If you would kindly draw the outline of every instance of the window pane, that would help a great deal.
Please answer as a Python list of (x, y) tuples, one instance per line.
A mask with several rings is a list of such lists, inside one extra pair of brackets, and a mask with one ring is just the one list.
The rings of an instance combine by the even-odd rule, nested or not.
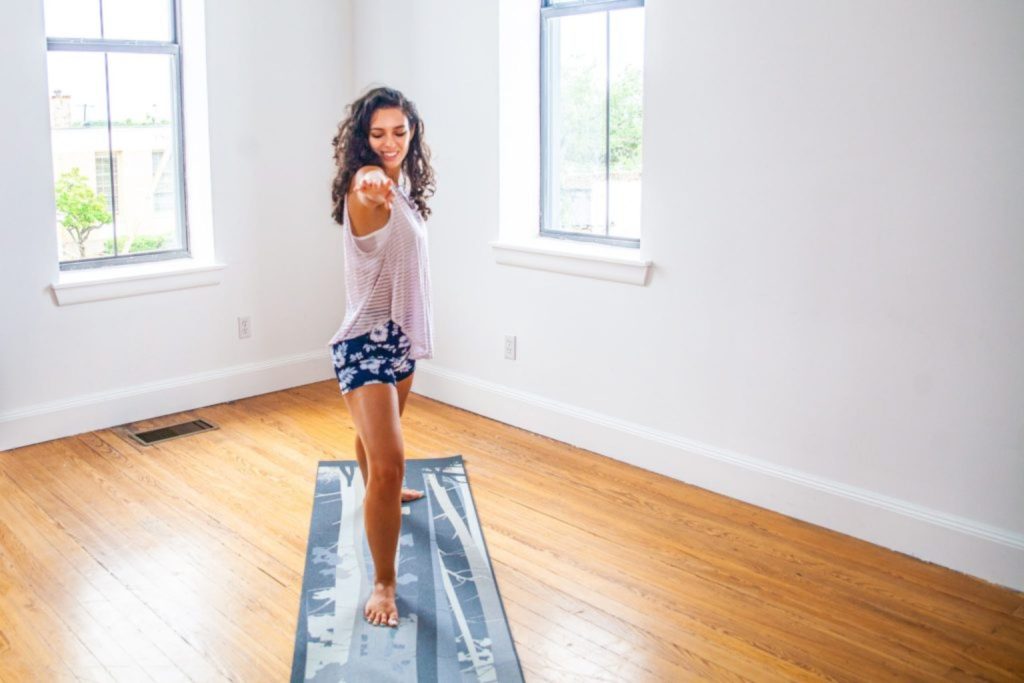
[(611, 131), (610, 140), (609, 207), (609, 234), (620, 237), (640, 238), (640, 214), (642, 142), (642, 100), (644, 17), (642, 7), (610, 12), (610, 66), (611, 78), (610, 111)]
[(118, 154), (112, 156), (106, 151), (96, 153), (96, 170), (95, 174), (97, 194), (105, 198), (105, 208), (108, 213), (116, 216), (120, 205), (120, 198), (116, 194), (119, 187), (118, 176)]
[(606, 12), (558, 17), (549, 20), (549, 75), (550, 96), (548, 105), (549, 181), (555, 184), (549, 190), (548, 229), (605, 235), (606, 221), (606, 78)]
[(111, 39), (172, 41), (172, 0), (102, 0), (103, 20), (103, 38)]
[(182, 248), (184, 244), (181, 237), (178, 204), (179, 180), (172, 95), (173, 73), (173, 58), (169, 55), (111, 53), (109, 57), (110, 103), (112, 126), (112, 144), (118, 155), (117, 231), (119, 240), (118, 253), (135, 253)]
[(113, 216), (109, 209), (112, 186), (110, 175), (108, 128), (104, 72), (104, 54), (98, 53), (50, 52), (48, 56), (48, 75), (50, 95), (51, 134), (57, 213), (56, 217), (61, 259), (65, 261), (102, 255), (104, 241), (113, 239)]
[(44, 12), (46, 32), (48, 37), (82, 38), (101, 38), (99, 0), (44, 0)]
[(152, 152), (152, 167), (154, 187), (153, 204), (153, 211), (159, 213), (166, 213), (174, 210), (176, 199), (175, 200), (174, 156), (171, 150), (157, 150)]

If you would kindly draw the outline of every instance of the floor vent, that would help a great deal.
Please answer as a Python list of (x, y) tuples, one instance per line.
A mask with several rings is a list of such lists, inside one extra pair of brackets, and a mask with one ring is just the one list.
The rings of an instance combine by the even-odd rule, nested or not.
[(218, 428), (215, 424), (202, 420), (195, 420), (187, 422), (137, 433), (129, 432), (129, 436), (140, 443), (147, 446), (164, 441)]

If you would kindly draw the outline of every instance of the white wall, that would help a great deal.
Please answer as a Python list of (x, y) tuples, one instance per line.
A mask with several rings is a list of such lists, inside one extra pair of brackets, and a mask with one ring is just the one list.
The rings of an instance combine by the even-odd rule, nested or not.
[[(1024, 4), (1015, 1), (745, 2), (648, 0), (643, 232), (644, 254), (656, 263), (650, 285), (640, 287), (495, 264), (488, 242), (498, 236), (498, 3), (443, 0), (356, 1), (355, 88), (385, 81), (407, 92), (424, 116), (439, 175), (430, 228), (437, 336), (437, 358), (420, 366), (416, 391), (660, 472), (1009, 585), (1024, 587), (1024, 169)], [(503, 335), (518, 335), (519, 360), (503, 360)]]
[[(351, 4), (329, 0), (305, 2), (302, 9), (272, 1), (216, 0), (206, 6), (210, 146), (216, 259), (226, 265), (220, 285), (60, 307), (55, 305), (49, 287), (58, 277), (50, 149), (45, 37), (41, 1), (5, 3), (0, 11), (0, 47), (5, 66), (0, 72), (0, 126), (5, 159), (0, 170), (0, 205), (4, 206), (6, 227), (0, 233), (0, 448), (330, 377), (331, 369), (326, 344), (344, 315), (340, 231), (330, 218), (331, 142), (345, 103), (351, 99)], [(253, 338), (237, 339), (236, 316), (252, 315)]]

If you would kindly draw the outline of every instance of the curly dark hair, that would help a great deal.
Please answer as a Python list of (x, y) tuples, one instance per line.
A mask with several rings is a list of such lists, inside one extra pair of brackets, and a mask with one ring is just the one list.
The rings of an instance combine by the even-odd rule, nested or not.
[(377, 87), (367, 92), (347, 107), (347, 117), (338, 125), (338, 133), (332, 140), (335, 162), (338, 170), (332, 184), (333, 218), (339, 224), (343, 223), (345, 198), (352, 179), (360, 168), (366, 165), (384, 166), (382, 162), (369, 144), (370, 123), (374, 112), (381, 108), (400, 108), (407, 118), (413, 132), (407, 155), (402, 164), (402, 170), (411, 183), (409, 194), (425, 221), (432, 212), (425, 201), (434, 194), (435, 186), (434, 172), (430, 164), (430, 150), (423, 140), (424, 134), (424, 125), (414, 104), (396, 90), (386, 87)]

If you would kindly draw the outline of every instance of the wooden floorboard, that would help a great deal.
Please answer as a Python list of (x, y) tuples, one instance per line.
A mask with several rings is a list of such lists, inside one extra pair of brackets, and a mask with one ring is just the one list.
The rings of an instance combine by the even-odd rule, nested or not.
[[(516, 647), (528, 681), (1024, 680), (1024, 595), (971, 577), (661, 476), (413, 394), (402, 419), (407, 459), (462, 455)], [(354, 427), (334, 382), (319, 383), (127, 425), (132, 432), (202, 417), (219, 428), (146, 448), (126, 437), (125, 428), (103, 430), (0, 453), (0, 681), (281, 681), (289, 675), (318, 460), (354, 460)]]

